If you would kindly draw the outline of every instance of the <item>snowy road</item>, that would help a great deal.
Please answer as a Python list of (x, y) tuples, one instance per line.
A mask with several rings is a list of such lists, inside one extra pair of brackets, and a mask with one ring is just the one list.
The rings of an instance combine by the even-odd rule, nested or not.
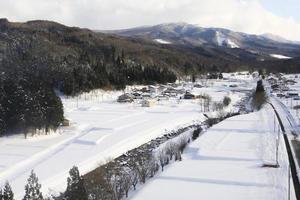
[[(138, 191), (132, 194), (132, 200), (140, 200), (165, 199), (180, 200), (184, 199), (195, 200), (202, 199), (217, 200), (221, 199), (236, 200), (282, 200), (287, 199), (288, 194), (287, 189), (287, 179), (288, 175), (287, 166), (288, 161), (283, 139), (280, 141), (279, 157), (280, 168), (276, 169), (272, 168), (262, 168), (262, 164), (266, 162), (275, 162), (275, 141), (273, 131), (273, 113), (270, 106), (266, 106), (266, 108), (262, 111), (234, 117), (224, 121), (210, 129), (197, 140), (189, 146), (184, 155), (182, 162), (178, 162), (170, 166), (162, 173), (149, 182)], [(294, 193), (291, 199), (294, 199)]]

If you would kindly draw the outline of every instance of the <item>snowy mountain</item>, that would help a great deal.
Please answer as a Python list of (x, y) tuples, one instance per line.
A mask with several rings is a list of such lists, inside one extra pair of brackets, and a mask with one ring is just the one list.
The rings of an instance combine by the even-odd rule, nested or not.
[(218, 31), (216, 31), (216, 40), (218, 45), (220, 46), (224, 46), (230, 48), (239, 48), (239, 45), (238, 45), (230, 39), (220, 32)]
[(300, 50), (300, 45), (295, 42), (289, 41), (279, 36), (270, 34), (254, 35), (231, 31), (231, 30), (220, 28), (205, 28), (195, 25), (184, 23), (168, 23), (166, 24), (161, 24), (153, 26), (139, 27), (130, 29), (109, 31), (105, 33), (112, 33), (121, 36), (133, 38), (137, 38), (157, 42), (157, 38), (161, 41), (168, 41), (168, 44), (179, 45), (184, 45), (189, 47), (214, 48), (222, 49), (222, 51), (228, 51), (225, 49), (242, 49), (255, 55), (263, 55), (269, 58), (271, 54), (284, 55), (288, 57), (298, 57)]

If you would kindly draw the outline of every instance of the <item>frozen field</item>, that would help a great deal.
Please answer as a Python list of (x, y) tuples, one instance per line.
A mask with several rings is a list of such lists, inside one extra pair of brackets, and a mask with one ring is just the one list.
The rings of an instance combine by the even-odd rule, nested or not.
[[(44, 193), (63, 190), (66, 185), (66, 179), (68, 175), (68, 171), (73, 165), (77, 165), (82, 174), (97, 167), (99, 163), (111, 158), (113, 158), (152, 139), (165, 134), (166, 130), (171, 130), (192, 123), (196, 120), (203, 120), (204, 117), (200, 111), (200, 106), (196, 100), (177, 100), (161, 101), (158, 105), (148, 108), (142, 108), (138, 103), (124, 104), (116, 103), (115, 99), (121, 92), (94, 92), (89, 94), (83, 95), (79, 98), (62, 98), (64, 104), (66, 117), (72, 121), (70, 127), (60, 129), (58, 133), (52, 134), (48, 136), (42, 136), (25, 140), (23, 136), (4, 138), (0, 138), (0, 173), (0, 186), (7, 180), (8, 180), (12, 186), (18, 200), (23, 196), (25, 184), (31, 170), (34, 169), (39, 178)], [(214, 82), (209, 88), (194, 88), (193, 92), (196, 94), (206, 93), (212, 96), (214, 101), (220, 101), (226, 95), (230, 96), (232, 100), (232, 104), (227, 108), (227, 111), (234, 109), (232, 106), (245, 94), (237, 92), (232, 92), (232, 88), (228, 88), (229, 81)], [(253, 87), (253, 85), (242, 82), (232, 81), (242, 87)]]
[[(183, 161), (175, 163), (167, 167), (165, 171), (151, 180), (138, 191), (131, 195), (131, 200), (141, 200), (164, 199), (180, 200), (184, 199), (195, 200), (202, 199), (217, 200), (221, 199), (232, 200), (283, 200), (288, 198), (287, 184), (288, 185), (287, 157), (283, 139), (281, 138), (279, 153), (279, 158), (280, 168), (276, 169), (272, 168), (261, 168), (264, 163), (275, 163), (275, 136), (273, 132), (273, 113), (270, 107), (266, 105), (266, 109), (262, 111), (234, 117), (224, 121), (210, 129), (204, 134), (189, 146), (183, 155)], [(294, 194), (291, 193), (291, 199), (295, 199)]]

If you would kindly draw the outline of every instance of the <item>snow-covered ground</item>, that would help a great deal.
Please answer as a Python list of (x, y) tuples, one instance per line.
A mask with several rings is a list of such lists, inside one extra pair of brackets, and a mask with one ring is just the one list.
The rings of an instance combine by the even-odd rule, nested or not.
[[(273, 100), (274, 105), (278, 108), (279, 111), (284, 110), (284, 112), (280, 112), (284, 115), (288, 115), (287, 116), (289, 119), (287, 126), (289, 127), (292, 122), (292, 129), (298, 130), (298, 134), (300, 135), (300, 109), (296, 109), (293, 107), (298, 106), (300, 106), (300, 99), (296, 97), (297, 98), (292, 97), (288, 98), (284, 97), (276, 97), (275, 98), (276, 94), (275, 92)], [(295, 83), (291, 85), (289, 83), (288, 87), (289, 89), (288, 91), (280, 92), (285, 95), (288, 95), (289, 92), (298, 93), (300, 96), (300, 75), (298, 74), (291, 74), (287, 75), (283, 75), (287, 80), (291, 80), (296, 82)], [(287, 120), (285, 116), (282, 120)]]
[[(175, 163), (167, 167), (164, 172), (158, 175), (147, 183), (137, 191), (131, 194), (131, 200), (141, 200), (164, 199), (180, 200), (184, 199), (195, 200), (202, 199), (217, 200), (222, 199), (235, 200), (281, 200), (288, 199), (288, 162), (283, 139), (280, 140), (279, 155), (279, 160), (280, 168), (262, 168), (263, 163), (275, 163), (275, 135), (273, 132), (273, 112), (270, 106), (266, 106), (262, 111), (244, 115), (237, 116), (226, 120), (216, 125), (210, 129), (188, 147), (183, 156), (183, 161)], [(295, 196), (291, 185), (291, 199), (295, 199)]]
[[(62, 96), (66, 117), (71, 120), (71, 127), (61, 128), (58, 133), (46, 136), (42, 136), (25, 140), (22, 136), (15, 136), (7, 138), (0, 138), (0, 173), (0, 187), (7, 180), (10, 182), (17, 199), (21, 199), (24, 193), (24, 186), (31, 170), (34, 169), (42, 185), (43, 192), (46, 193), (53, 191), (62, 191), (65, 187), (69, 169), (74, 165), (78, 166), (81, 173), (85, 173), (97, 167), (99, 163), (110, 158), (116, 157), (131, 149), (136, 147), (164, 134), (166, 130), (170, 130), (190, 124), (197, 120), (203, 120), (203, 116), (200, 110), (199, 104), (197, 100), (183, 100), (171, 99), (167, 101), (161, 101), (158, 105), (148, 108), (143, 108), (138, 103), (120, 104), (116, 102), (116, 97), (123, 92), (111, 92), (95, 91), (88, 94), (84, 94), (77, 98), (67, 98)], [(206, 93), (212, 96), (214, 101), (221, 101), (226, 94), (232, 98), (232, 104), (226, 109), (229, 111), (234, 108), (231, 106), (236, 103), (245, 94), (239, 92), (234, 88), (227, 87), (230, 81), (211, 81), (208, 88), (191, 88), (191, 91), (196, 94), (201, 94)], [(231, 80), (240, 87), (251, 89), (252, 85), (245, 81)]]
[(161, 39), (155, 39), (154, 41), (158, 43), (165, 44), (173, 44), (171, 42)]
[(216, 33), (216, 37), (217, 45), (219, 46), (223, 46), (225, 45), (230, 48), (239, 48), (239, 45), (238, 45), (234, 42), (222, 34), (221, 32), (217, 31)]
[(291, 59), (292, 57), (282, 55), (278, 54), (270, 54), (271, 57), (279, 59)]

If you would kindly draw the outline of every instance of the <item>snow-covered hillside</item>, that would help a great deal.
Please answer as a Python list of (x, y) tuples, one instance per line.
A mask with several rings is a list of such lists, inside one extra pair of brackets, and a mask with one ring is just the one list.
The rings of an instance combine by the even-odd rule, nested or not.
[(217, 45), (220, 46), (225, 46), (231, 48), (239, 48), (239, 45), (238, 45), (234, 42), (221, 33), (222, 32), (216, 31), (216, 37)]
[(282, 55), (278, 54), (270, 54), (271, 57), (279, 59), (292, 59), (292, 57)]
[(171, 42), (161, 39), (155, 39), (154, 41), (161, 44), (173, 44)]

